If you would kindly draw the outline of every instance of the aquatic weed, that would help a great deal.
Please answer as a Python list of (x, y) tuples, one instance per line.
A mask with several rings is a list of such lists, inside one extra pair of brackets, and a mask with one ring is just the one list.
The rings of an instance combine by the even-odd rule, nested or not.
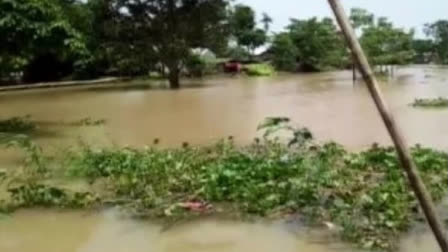
[[(189, 211), (181, 207), (186, 202), (203, 202), (213, 205), (229, 205), (234, 212), (259, 216), (298, 214), (304, 216), (312, 223), (331, 222), (340, 227), (341, 237), (365, 248), (393, 251), (398, 246), (396, 242), (402, 232), (409, 230), (411, 224), (422, 217), (418, 205), (405, 177), (393, 148), (375, 145), (360, 153), (350, 153), (336, 143), (318, 143), (313, 141), (311, 133), (304, 128), (290, 127), (289, 120), (272, 118), (264, 124), (273, 127), (263, 138), (247, 146), (236, 146), (231, 139), (223, 140), (211, 146), (188, 146), (171, 149), (149, 147), (145, 149), (113, 148), (96, 150), (86, 145), (79, 151), (70, 152), (62, 164), (72, 177), (87, 179), (91, 182), (105, 181), (105, 188), (111, 196), (107, 201), (113, 204), (120, 204), (150, 216), (173, 218), (184, 215)], [(424, 181), (435, 200), (439, 202), (448, 192), (448, 157), (446, 153), (416, 145), (411, 151)], [(66, 191), (54, 186), (29, 185), (12, 192), (26, 206), (33, 205), (66, 206), (72, 197)], [(278, 130), (289, 130), (293, 140), (278, 138)], [(260, 129), (270, 129), (266, 125)]]
[(103, 125), (107, 122), (106, 121), (105, 119), (101, 119), (95, 120), (89, 117), (87, 117), (70, 123), (68, 124), (75, 126), (98, 126)]
[(415, 99), (414, 101), (411, 105), (415, 107), (428, 107), (441, 108), (448, 107), (448, 99), (443, 97), (437, 97), (439, 98), (435, 98)]
[(35, 130), (36, 128), (36, 124), (29, 119), (31, 118), (28, 114), (27, 116), (19, 117), (13, 117), (8, 119), (0, 120), (0, 133), (29, 133)]

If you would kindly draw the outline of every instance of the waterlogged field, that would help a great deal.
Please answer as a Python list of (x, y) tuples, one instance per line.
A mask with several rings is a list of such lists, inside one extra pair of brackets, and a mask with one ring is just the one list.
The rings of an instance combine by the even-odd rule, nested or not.
[[(312, 245), (316, 237), (288, 233), (283, 240), (276, 240), (278, 226), (241, 223), (230, 225), (239, 230), (252, 229), (254, 233), (267, 231), (274, 244), (283, 244), (286, 251), (341, 251), (334, 247), (335, 241), (344, 241), (351, 245), (337, 243), (347, 252), (351, 247), (367, 250), (396, 251), (412, 251), (414, 238), (402, 238), (404, 234), (412, 231), (411, 237), (417, 236), (424, 240), (419, 245), (429, 251), (434, 241), (424, 235), (426, 230), (414, 232), (415, 227), (423, 226), (422, 215), (402, 173), (393, 148), (371, 145), (378, 136), (368, 134), (384, 131), (377, 115), (368, 115), (374, 111), (361, 83), (356, 87), (340, 85), (337, 76), (347, 77), (347, 73), (331, 73), (303, 78), (319, 78), (322, 84), (314, 83), (316, 90), (306, 83), (283, 84), (288, 88), (297, 87), (294, 96), (304, 106), (296, 106), (303, 120), (276, 117), (268, 120), (256, 131), (257, 126), (264, 118), (259, 120), (249, 135), (242, 137), (226, 130), (246, 127), (252, 124), (252, 114), (244, 110), (256, 106), (268, 109), (259, 115), (267, 115), (272, 111), (265, 103), (277, 95), (286, 101), (291, 93), (262, 93), (253, 97), (253, 90), (286, 90), (278, 83), (262, 83), (273, 78), (251, 83), (239, 83), (213, 86), (176, 92), (147, 90), (111, 92), (106, 90), (95, 90), (95, 97), (114, 95), (134, 97), (126, 109), (129, 114), (144, 110), (136, 94), (149, 95), (159, 92), (166, 106), (186, 113), (170, 115), (172, 122), (164, 127), (181, 129), (170, 134), (155, 134), (150, 126), (146, 132), (141, 128), (148, 120), (143, 114), (132, 121), (117, 121), (122, 115), (118, 109), (115, 114), (95, 114), (108, 106), (101, 103), (91, 107), (83, 116), (71, 115), (64, 105), (46, 115), (31, 113), (25, 117), (17, 117), (0, 121), (2, 145), (8, 148), (2, 154), (11, 162), (4, 162), (0, 171), (0, 203), (4, 216), (0, 221), (0, 231), (14, 237), (2, 251), (13, 251), (24, 248), (25, 241), (20, 237), (28, 229), (12, 228), (10, 223), (26, 222), (28, 214), (8, 214), (24, 208), (84, 209), (89, 211), (113, 207), (129, 218), (141, 218), (153, 220), (158, 224), (142, 222), (136, 230), (154, 229), (151, 234), (159, 237), (163, 230), (177, 230), (179, 221), (205, 216), (218, 216), (218, 221), (211, 224), (218, 230), (229, 230), (223, 220), (243, 220), (257, 223), (268, 220), (288, 220), (295, 227), (306, 227), (319, 233), (318, 245)], [(432, 195), (437, 202), (442, 202), (448, 190), (448, 157), (442, 143), (444, 127), (438, 124), (446, 120), (445, 111), (416, 109), (408, 104), (416, 97), (411, 93), (391, 102), (401, 121), (405, 119), (416, 123), (420, 130), (429, 125), (432, 131), (424, 132), (412, 130), (415, 125), (403, 125), (412, 142), (422, 136), (425, 147), (418, 145), (412, 149), (413, 156)], [(249, 120), (243, 120), (241, 111), (235, 110), (234, 114), (217, 114), (213, 125), (202, 120), (199, 129), (190, 127), (199, 122), (185, 117), (199, 112), (192, 106), (200, 96), (189, 97), (182, 106), (169, 106), (185, 99), (188, 93), (238, 89), (242, 91), (251, 90), (244, 95), (245, 104), (239, 106)], [(363, 118), (371, 123), (358, 131), (351, 125), (339, 133), (346, 141), (340, 141), (343, 145), (328, 141), (323, 131), (302, 127), (317, 119), (304, 113), (314, 111), (315, 117), (322, 118), (320, 127), (338, 129), (337, 118), (327, 117), (325, 124), (320, 112), (340, 114), (330, 109), (327, 97), (345, 94), (344, 98), (366, 102), (354, 109), (368, 108), (364, 114), (340, 112), (343, 119)], [(397, 90), (424, 90), (426, 95), (445, 90), (446, 81), (440, 73), (446, 69), (418, 68), (416, 73), (427, 73), (421, 78), (424, 83), (410, 84), (418, 77), (403, 75), (385, 86), (387, 97), (395, 97)], [(195, 249), (213, 251), (241, 251), (251, 249), (275, 251), (283, 246), (256, 246), (264, 243), (248, 235), (238, 240), (228, 240), (224, 234), (213, 243), (185, 241)], [(97, 236), (99, 231), (92, 231), (91, 236), (67, 241), (67, 251), (92, 251), (84, 242)], [(53, 100), (62, 105), (67, 97), (92, 94), (84, 91), (58, 91), (61, 96)], [(363, 134), (372, 137), (368, 148), (350, 144), (350, 139)], [(142, 138), (127, 146), (121, 141), (119, 131), (131, 134), (142, 134)], [(149, 106), (145, 111), (162, 120), (168, 115)], [(26, 237), (51, 236), (51, 226), (40, 234), (30, 232)], [(17, 93), (5, 97), (37, 97), (32, 93)], [(106, 250), (110, 244), (96, 241), (93, 245)], [(174, 241), (153, 250), (168, 251)], [(152, 248), (145, 243), (136, 247), (135, 251)], [(208, 135), (204, 127), (211, 127), (218, 130)], [(114, 217), (117, 223), (130, 223), (120, 217)], [(47, 246), (41, 242), (36, 251), (44, 251)], [(234, 115), (234, 125), (224, 120)], [(213, 233), (198, 228), (198, 234)], [(229, 106), (236, 109), (237, 104), (228, 101)], [(122, 123), (120, 130), (114, 129), (117, 123)], [(325, 82), (322, 76), (334, 76)], [(387, 143), (387, 139), (380, 136), (380, 142)], [(203, 133), (189, 134), (193, 129)], [(428, 120), (415, 120), (420, 115)], [(434, 85), (427, 83), (428, 79), (434, 80)], [(39, 105), (45, 104), (47, 100), (41, 99)], [(47, 216), (62, 216), (51, 212)], [(38, 244), (38, 239), (27, 244)], [(284, 111), (292, 111), (286, 105)], [(260, 234), (260, 240), (268, 239)], [(187, 230), (196, 230), (192, 225)], [(79, 107), (86, 106), (79, 101)], [(121, 251), (118, 245), (113, 248)]]
[[(338, 142), (351, 150), (357, 150), (369, 147), (374, 142), (386, 145), (392, 144), (364, 85), (360, 82), (353, 86), (350, 72), (329, 72), (327, 73), (294, 75), (282, 74), (272, 77), (247, 78), (243, 77), (214, 77), (197, 81), (185, 80), (186, 88), (173, 92), (168, 90), (152, 89), (145, 82), (139, 82), (121, 85), (0, 93), (0, 120), (20, 116), (31, 116), (31, 120), (37, 123), (38, 128), (35, 139), (45, 149), (76, 144), (80, 138), (84, 141), (97, 146), (108, 146), (112, 145), (142, 147), (150, 145), (157, 137), (163, 147), (180, 147), (184, 141), (193, 145), (213, 143), (222, 138), (232, 135), (238, 144), (249, 144), (257, 135), (256, 128), (266, 117), (281, 116), (289, 117), (293, 122), (311, 129), (318, 140)], [(448, 150), (448, 109), (422, 109), (409, 106), (417, 99), (434, 99), (440, 97), (448, 98), (448, 68), (428, 66), (416, 66), (398, 69), (394, 78), (386, 81), (381, 85), (390, 106), (410, 144), (418, 144)], [(107, 121), (100, 127), (71, 127), (68, 123), (79, 121), (86, 118)], [(1, 155), (1, 162), (5, 161), (5, 156)]]

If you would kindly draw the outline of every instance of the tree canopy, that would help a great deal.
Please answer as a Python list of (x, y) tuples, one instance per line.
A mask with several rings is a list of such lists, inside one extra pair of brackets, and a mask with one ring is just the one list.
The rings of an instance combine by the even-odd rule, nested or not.
[[(63, 14), (63, 9), (54, 0), (2, 0), (0, 4), (0, 40), (0, 73), (3, 78), (8, 78), (11, 73), (27, 71), (26, 66), (35, 66), (39, 67), (39, 64), (33, 64), (33, 62), (57, 62), (62, 63), (68, 61), (74, 61), (83, 57), (87, 54), (83, 35), (76, 30), (65, 18)], [(42, 66), (31, 74), (39, 74), (39, 76), (29, 76), (31, 81), (51, 80), (60, 76), (56, 73), (43, 72)], [(50, 61), (41, 61), (45, 58)], [(50, 71), (57, 71), (55, 68)]]
[(406, 32), (405, 30), (393, 27), (393, 24), (389, 22), (386, 18), (379, 18), (376, 24), (371, 25), (363, 29), (363, 32), (360, 41), (372, 64), (377, 65), (390, 65), (399, 64), (397, 65), (407, 64), (411, 62), (415, 55), (413, 48), (413, 31)]
[(333, 67), (343, 67), (347, 60), (347, 51), (341, 35), (338, 31), (331, 18), (325, 18), (321, 20), (314, 18), (306, 20), (291, 19), (291, 23), (288, 27), (288, 31), (293, 43), (296, 47), (298, 59), (302, 65), (303, 68), (311, 70), (324, 70)]
[(413, 40), (414, 32), (394, 27), (392, 22), (390, 22), (386, 17), (380, 17), (376, 19), (374, 15), (366, 10), (358, 8), (352, 8), (350, 15), (350, 20), (360, 36), (360, 41), (364, 50), (369, 57), (370, 62), (375, 65), (384, 65), (405, 64), (409, 63), (414, 59), (415, 53), (413, 49)]
[(444, 64), (448, 64), (448, 20), (440, 20), (431, 24), (427, 24), (425, 28), (425, 31), (427, 35), (433, 39), (435, 53), (437, 57), (437, 61), (440, 63)]
[[(318, 71), (348, 67), (350, 62), (349, 54), (338, 28), (330, 18), (292, 19), (289, 25), (281, 32), (269, 32), (273, 19), (266, 13), (257, 14), (250, 6), (239, 4), (233, 5), (230, 0), (4, 0), (0, 3), (0, 34), (5, 35), (0, 37), (0, 81), (11, 82), (15, 79), (27, 82), (50, 81), (67, 77), (75, 79), (90, 78), (107, 75), (124, 76), (137, 76), (155, 73), (168, 78), (171, 88), (178, 88), (180, 75), (192, 75), (191, 70), (196, 73), (204, 73), (205, 63), (193, 52), (205, 49), (211, 50), (216, 56), (246, 61), (268, 60), (280, 71)], [(366, 10), (354, 7), (351, 11), (350, 18), (363, 47), (374, 65), (379, 65), (435, 62), (448, 64), (448, 20), (442, 20), (426, 25), (425, 29), (428, 39), (413, 39), (414, 32), (398, 28), (385, 17), (377, 18)], [(256, 55), (257, 50), (266, 45), (268, 50), (260, 55)]]
[(179, 76), (182, 68), (193, 48), (206, 48), (217, 50), (227, 43), (227, 1), (223, 0), (166, 0), (162, 1), (156, 0), (141, 1), (125, 0), (111, 0), (108, 5), (113, 13), (113, 20), (117, 27), (116, 45), (137, 56), (144, 57), (140, 64), (155, 67), (159, 65), (168, 71), (171, 88), (179, 88)]
[(287, 71), (293, 71), (297, 70), (297, 63), (298, 51), (292, 40), (290, 35), (285, 32), (276, 35), (273, 40), (272, 45), (270, 49), (272, 54), (272, 60), (273, 64), (278, 70)]
[(256, 27), (256, 16), (255, 12), (251, 7), (244, 5), (239, 4), (235, 6), (230, 17), (230, 25), (232, 33), (238, 45), (239, 46), (245, 48), (250, 55), (253, 55), (256, 49), (265, 44), (267, 40), (267, 36), (266, 33), (272, 20), (269, 16), (265, 15), (262, 20), (264, 24), (265, 30)]
[(374, 21), (374, 16), (373, 14), (368, 12), (367, 10), (359, 8), (352, 8), (350, 14), (350, 19), (354, 28), (357, 29), (367, 26), (369, 26), (373, 25)]

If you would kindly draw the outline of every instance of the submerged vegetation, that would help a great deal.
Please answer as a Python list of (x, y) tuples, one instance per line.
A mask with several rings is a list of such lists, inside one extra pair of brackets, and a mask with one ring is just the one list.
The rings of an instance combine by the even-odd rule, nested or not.
[[(82, 207), (111, 205), (120, 205), (126, 209), (144, 216), (170, 218), (192, 213), (197, 214), (221, 211), (232, 211), (237, 214), (257, 216), (277, 216), (299, 215), (313, 223), (331, 222), (340, 227), (341, 237), (368, 249), (395, 250), (400, 233), (409, 229), (413, 222), (421, 217), (418, 204), (399, 165), (394, 149), (376, 146), (359, 153), (349, 153), (341, 146), (335, 143), (320, 144), (313, 141), (311, 133), (305, 128), (297, 129), (288, 125), (288, 118), (271, 118), (260, 128), (266, 131), (264, 137), (256, 140), (249, 146), (240, 147), (233, 144), (232, 137), (211, 146), (193, 147), (187, 145), (176, 149), (164, 149), (153, 146), (142, 150), (129, 148), (94, 149), (86, 145), (79, 150), (68, 151), (62, 158), (39, 158), (25, 166), (26, 172), (6, 172), (3, 181), (9, 194), (0, 208), (12, 210), (21, 207), (41, 206), (52, 207)], [(412, 149), (412, 153), (426, 184), (435, 200), (440, 201), (448, 191), (447, 171), (448, 155), (443, 152), (417, 146)], [(88, 181), (90, 185), (83, 191), (75, 191), (61, 185), (61, 179), (68, 184), (74, 180)], [(290, 131), (292, 137), (286, 142), (274, 135), (280, 130)], [(28, 148), (27, 151), (38, 157), (42, 155), (39, 149)]]
[(424, 107), (443, 108), (448, 107), (448, 99), (443, 97), (437, 97), (439, 98), (429, 99), (431, 98), (423, 99), (415, 99), (415, 100), (412, 104), (412, 106), (417, 107)]
[(25, 116), (23, 117), (15, 117), (7, 119), (1, 120), (0, 121), (0, 133), (29, 133), (36, 129), (36, 124), (30, 121), (30, 116)]
[(87, 118), (80, 119), (80, 120), (69, 123), (69, 125), (78, 126), (96, 126), (103, 125), (107, 122), (106, 121), (105, 119), (98, 119), (96, 120), (89, 117), (85, 117)]

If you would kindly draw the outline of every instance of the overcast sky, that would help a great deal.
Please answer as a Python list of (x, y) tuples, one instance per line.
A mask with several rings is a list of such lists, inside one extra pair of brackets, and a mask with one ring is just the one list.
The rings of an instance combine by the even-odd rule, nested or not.
[[(448, 0), (341, 0), (347, 11), (353, 7), (360, 7), (368, 10), (378, 16), (384, 16), (389, 18), (396, 26), (408, 28), (415, 28), (419, 37), (423, 36), (422, 28), (425, 23), (432, 22), (439, 19), (448, 19)], [(326, 0), (236, 0), (237, 3), (242, 3), (250, 6), (255, 9), (259, 18), (262, 12), (268, 13), (274, 20), (272, 27), (272, 31), (280, 31), (288, 24), (291, 17), (298, 18), (308, 18), (314, 16), (333, 16)]]

